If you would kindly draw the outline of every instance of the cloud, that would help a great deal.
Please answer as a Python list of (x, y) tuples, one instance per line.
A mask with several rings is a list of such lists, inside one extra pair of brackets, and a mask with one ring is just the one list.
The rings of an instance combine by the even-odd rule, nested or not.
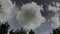
[(55, 6), (50, 5), (48, 6), (48, 10), (51, 11), (58, 12), (56, 11), (60, 10), (60, 2), (53, 2), (52, 4)]
[(14, 7), (14, 6), (10, 0), (0, 0), (0, 5), (1, 5), (0, 9), (1, 7), (0, 12), (0, 20), (1, 22), (6, 21), (7, 21), (13, 17), (10, 15)]
[(60, 10), (60, 8), (53, 6), (49, 5), (48, 10), (50, 11), (54, 11), (55, 12), (59, 10)]
[(51, 21), (52, 23), (51, 24), (53, 28), (58, 28), (60, 24), (59, 21), (59, 15), (60, 7), (60, 3), (58, 2), (54, 2), (54, 4), (53, 2), (54, 6), (49, 5), (48, 8), (49, 11), (53, 11), (55, 14), (51, 17)]
[(35, 29), (41, 25), (43, 22), (44, 24), (45, 19), (41, 14), (40, 10), (41, 10), (43, 6), (42, 5), (40, 6), (35, 3), (36, 2), (32, 2), (30, 3), (24, 4), (21, 8), (20, 12), (17, 14), (17, 20), (21, 22), (19, 23), (22, 23), (25, 28), (30, 29)]
[(59, 21), (59, 16), (58, 15), (60, 14), (55, 14), (52, 18), (51, 16), (52, 23), (53, 24), (51, 24), (53, 28), (58, 28), (60, 24)]

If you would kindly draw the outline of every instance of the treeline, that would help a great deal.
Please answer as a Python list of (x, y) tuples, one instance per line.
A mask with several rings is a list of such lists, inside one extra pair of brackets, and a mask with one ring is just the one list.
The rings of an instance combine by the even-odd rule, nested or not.
[(60, 34), (60, 26), (59, 28), (53, 29), (53, 31), (49, 34)]
[[(15, 31), (12, 29), (13, 30), (7, 31), (10, 29), (10, 24), (9, 26), (8, 22), (4, 23), (5, 24), (1, 23), (0, 26), (0, 34), (8, 34), (8, 33), (9, 32), (9, 34), (27, 34), (27, 33), (28, 32), (22, 29), (24, 28), (22, 28), (19, 30)], [(29, 34), (35, 34), (35, 32), (33, 32), (32, 28), (28, 33)]]
[[(19, 30), (15, 31), (12, 29), (13, 30), (8, 31), (10, 28), (10, 26), (7, 21), (6, 23), (2, 24), (4, 23), (0, 23), (0, 34), (8, 34), (8, 33), (9, 32), (9, 34), (23, 34), (27, 34), (27, 31), (26, 31), (22, 28)], [(53, 31), (49, 34), (60, 34), (60, 26), (59, 28), (53, 29)], [(35, 32), (33, 32), (32, 28), (28, 33), (29, 34), (35, 34)]]

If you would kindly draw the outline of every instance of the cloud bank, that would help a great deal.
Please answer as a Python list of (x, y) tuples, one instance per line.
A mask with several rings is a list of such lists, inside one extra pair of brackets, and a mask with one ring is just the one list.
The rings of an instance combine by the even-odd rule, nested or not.
[(14, 7), (14, 6), (10, 0), (0, 0), (0, 7), (1, 5), (0, 10), (0, 21), (2, 22), (7, 21), (13, 17), (10, 15), (12, 11), (12, 10)]
[(53, 28), (58, 28), (60, 24), (59, 21), (59, 17), (60, 7), (60, 3), (58, 2), (53, 2), (53, 5), (55, 6), (50, 5), (48, 6), (48, 10), (51, 11), (53, 11), (55, 14), (51, 17), (51, 21), (52, 23), (51, 24)]
[(35, 29), (41, 25), (43, 22), (44, 24), (45, 19), (41, 14), (40, 9), (41, 11), (43, 6), (42, 5), (40, 6), (35, 3), (36, 2), (32, 2), (30, 3), (24, 4), (21, 8), (20, 12), (17, 14), (17, 20), (21, 22), (19, 23), (22, 23), (25, 28), (30, 29)]

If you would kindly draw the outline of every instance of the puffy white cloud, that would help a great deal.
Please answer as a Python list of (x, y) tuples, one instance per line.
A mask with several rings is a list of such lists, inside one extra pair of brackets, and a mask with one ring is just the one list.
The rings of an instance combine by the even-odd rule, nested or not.
[(55, 28), (59, 27), (60, 23), (59, 22), (59, 13), (58, 13), (60, 10), (60, 3), (57, 2), (52, 4), (54, 4), (54, 6), (49, 5), (48, 8), (49, 11), (52, 11), (56, 14), (52, 16), (54, 17), (51, 17), (52, 24), (51, 22), (51, 24), (53, 28)]
[(52, 17), (51, 16), (52, 23), (53, 24), (51, 24), (53, 28), (58, 28), (60, 24), (59, 21), (59, 16), (60, 15), (56, 14)]
[(40, 10), (41, 10), (43, 6), (42, 5), (40, 6), (35, 3), (36, 2), (32, 2), (30, 3), (24, 4), (21, 8), (20, 12), (17, 14), (17, 20), (21, 22), (19, 23), (22, 23), (25, 28), (30, 29), (35, 29), (41, 25), (43, 22), (44, 24), (45, 19), (41, 14)]
[(56, 5), (58, 7), (60, 7), (60, 2), (57, 2)]
[(1, 4), (0, 11), (0, 21), (2, 22), (5, 21), (9, 21), (7, 20), (11, 19), (12, 16), (10, 15), (12, 11), (12, 10), (14, 7), (14, 6), (10, 0), (0, 0), (0, 6)]
[(59, 10), (60, 10), (60, 8), (53, 6), (49, 5), (48, 10), (50, 11), (54, 11), (55, 12)]
[(56, 11), (60, 10), (60, 2), (54, 2), (52, 3), (54, 6), (49, 5), (48, 8), (49, 12), (50, 11), (58, 12)]

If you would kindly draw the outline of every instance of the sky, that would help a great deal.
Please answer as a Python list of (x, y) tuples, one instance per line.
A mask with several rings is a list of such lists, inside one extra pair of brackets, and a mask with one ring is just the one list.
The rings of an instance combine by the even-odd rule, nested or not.
[[(58, 28), (60, 25), (60, 21), (59, 23), (60, 19), (60, 0), (0, 0), (1, 3), (0, 4), (3, 6), (1, 7), (5, 9), (1, 9), (2, 13), (0, 12), (1, 13), (0, 17), (0, 21), (3, 22), (9, 21), (8, 22), (11, 27), (11, 29), (15, 29), (14, 30), (18, 29), (23, 28), (28, 31), (31, 29), (33, 29), (36, 34), (50, 34), (50, 31), (51, 33), (53, 28)], [(7, 7), (6, 8), (6, 6), (7, 6)], [(7, 11), (7, 9), (8, 9), (8, 10)], [(3, 10), (5, 11), (2, 11)], [(26, 19), (26, 17), (27, 17), (27, 18)]]

